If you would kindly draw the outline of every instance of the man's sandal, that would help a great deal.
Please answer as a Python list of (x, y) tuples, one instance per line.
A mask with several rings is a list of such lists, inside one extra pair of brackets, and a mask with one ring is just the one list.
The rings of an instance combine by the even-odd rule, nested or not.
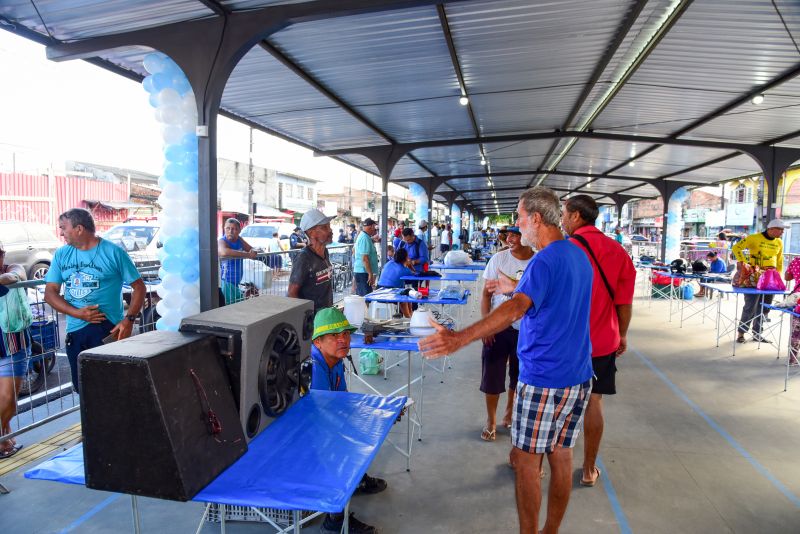
[(593, 487), (599, 479), (602, 473), (600, 469), (596, 466), (595, 465), (594, 470), (597, 474), (597, 475), (594, 480), (585, 480), (581, 477), (580, 483), (582, 486), (589, 487)]
[(482, 431), (480, 436), (482, 440), (487, 441), (495, 441), (496, 439), (496, 429), (489, 430), (486, 426)]

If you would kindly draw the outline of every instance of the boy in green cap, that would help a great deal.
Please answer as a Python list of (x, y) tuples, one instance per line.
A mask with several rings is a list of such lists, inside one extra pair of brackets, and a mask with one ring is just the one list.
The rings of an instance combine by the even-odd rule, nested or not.
[[(350, 334), (358, 328), (351, 325), (343, 313), (335, 307), (321, 309), (315, 316), (311, 350), (312, 368), (312, 376), (311, 389), (334, 391), (347, 391), (343, 360), (350, 353)], [(387, 484), (385, 480), (365, 474), (356, 490), (356, 493), (373, 494), (386, 490)], [(322, 527), (322, 532), (340, 532), (343, 524), (344, 513), (327, 514)], [(360, 521), (351, 513), (349, 519), (349, 534), (374, 534), (378, 532), (376, 528)]]

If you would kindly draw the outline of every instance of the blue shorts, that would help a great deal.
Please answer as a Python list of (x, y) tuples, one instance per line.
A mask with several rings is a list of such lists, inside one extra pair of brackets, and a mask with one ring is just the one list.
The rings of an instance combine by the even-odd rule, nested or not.
[(13, 354), (9, 357), (0, 358), (0, 377), (4, 378), (9, 377), (14, 377), (21, 378), (27, 375), (29, 360), (31, 353), (31, 348), (29, 346)]
[(542, 388), (518, 382), (511, 428), (512, 445), (526, 452), (537, 453), (552, 453), (556, 447), (573, 448), (582, 428), (582, 421), (591, 390), (591, 379), (581, 384), (565, 388)]

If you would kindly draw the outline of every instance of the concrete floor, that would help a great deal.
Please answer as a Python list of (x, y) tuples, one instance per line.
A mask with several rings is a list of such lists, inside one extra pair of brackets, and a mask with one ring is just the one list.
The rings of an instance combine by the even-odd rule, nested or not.
[[(590, 489), (578, 486), (578, 465), (582, 459), (582, 440), (575, 449), (575, 486), (561, 532), (569, 533), (748, 532), (767, 533), (800, 533), (800, 464), (796, 450), (800, 440), (800, 377), (789, 383), (789, 392), (783, 392), (784, 359), (775, 360), (775, 347), (750, 343), (738, 346), (736, 358), (730, 359), (731, 337), (719, 348), (714, 348), (714, 321), (694, 317), (679, 329), (677, 319), (667, 322), (667, 302), (637, 299), (629, 340), (630, 350), (618, 363), (618, 396), (606, 398), (606, 431), (601, 452), (602, 484)], [(437, 374), (427, 370), (424, 392), (424, 441), (415, 443), (411, 473), (405, 471), (405, 459), (386, 443), (369, 471), (388, 480), (390, 489), (380, 495), (355, 497), (351, 508), (361, 520), (380, 526), (383, 533), (515, 532), (517, 528), (512, 471), (506, 464), (510, 446), (507, 432), (498, 432), (497, 442), (485, 443), (478, 438), (485, 417), (482, 396), (477, 388), (480, 374), (479, 347), (473, 344), (458, 354), (442, 385)], [(7, 534), (37, 532), (119, 532), (131, 528), (129, 499), (79, 487), (23, 479), (21, 470), (0, 479), (13, 493), (0, 497), (0, 531)], [(200, 504), (142, 500), (143, 532), (194, 532), (203, 510)], [(406, 367), (392, 369), (388, 382), (377, 376), (368, 380), (383, 392), (404, 381)], [(229, 533), (268, 532), (261, 524), (228, 523)], [(390, 436), (398, 442), (405, 443), (405, 425), (398, 425)], [(50, 425), (53, 433), (72, 420)], [(722, 302), (730, 314), (733, 310), (733, 299)], [(353, 380), (351, 390), (364, 391)], [(307, 530), (316, 533), (317, 521)], [(202, 532), (216, 531), (208, 524)]]

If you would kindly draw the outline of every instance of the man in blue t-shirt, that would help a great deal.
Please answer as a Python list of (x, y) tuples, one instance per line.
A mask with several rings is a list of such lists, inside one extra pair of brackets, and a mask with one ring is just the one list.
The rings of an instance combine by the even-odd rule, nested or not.
[(540, 470), (543, 455), (547, 455), (551, 471), (545, 531), (557, 531), (567, 507), (571, 490), (572, 451), (581, 429), (584, 412), (589, 399), (592, 372), (589, 324), (593, 270), (584, 252), (571, 242), (564, 240), (560, 225), (560, 201), (553, 191), (543, 187), (534, 187), (524, 192), (518, 204), (519, 226), (525, 239), (540, 251), (530, 262), (518, 284), (497, 281), (490, 285), (503, 294), (509, 290), (504, 284), (510, 283), (513, 294), (511, 299), (497, 307), (482, 320), (456, 333), (436, 324), (437, 333), (420, 341), (419, 346), (425, 357), (430, 358), (452, 354), (465, 345), (504, 330), (516, 320), (522, 318), (517, 349), (520, 369), (511, 428), (512, 445), (511, 461), (516, 473), (517, 506), (521, 532), (536, 532), (539, 524)]
[[(320, 309), (315, 316), (311, 350), (312, 372), (311, 389), (347, 392), (343, 360), (349, 354), (351, 333), (358, 329), (351, 325), (343, 313), (335, 307)], [(356, 494), (372, 494), (381, 492), (388, 487), (385, 480), (365, 474), (356, 489)], [(327, 514), (321, 529), (322, 532), (340, 532), (343, 524), (344, 513)], [(360, 521), (351, 513), (349, 517), (349, 533), (372, 534), (377, 532), (376, 528)]]
[[(58, 219), (61, 234), (67, 244), (57, 249), (45, 278), (45, 300), (54, 310), (67, 315), (66, 334), (66, 350), (75, 391), (79, 391), (77, 367), (77, 358), (80, 352), (102, 345), (104, 339), (112, 334), (117, 341), (131, 336), (134, 323), (144, 301), (146, 289), (139, 273), (127, 253), (120, 247), (95, 235), (95, 226), (91, 214), (85, 210), (76, 208), (66, 211)], [(129, 284), (133, 291), (127, 313), (123, 309), (122, 284)], [(65, 287), (64, 296), (60, 294), (62, 283)]]
[(405, 228), (402, 232), (402, 238), (395, 251), (405, 248), (408, 252), (408, 257), (410, 261), (410, 268), (417, 274), (425, 270), (425, 266), (429, 261), (429, 257), (427, 245), (424, 241), (415, 236), (413, 229), (409, 228)]
[(379, 263), (376, 248), (372, 238), (378, 231), (376, 222), (370, 218), (366, 218), (362, 224), (362, 230), (358, 235), (355, 242), (354, 249), (353, 267), (356, 290), (356, 295), (363, 296), (371, 292), (375, 284), (379, 268)]

